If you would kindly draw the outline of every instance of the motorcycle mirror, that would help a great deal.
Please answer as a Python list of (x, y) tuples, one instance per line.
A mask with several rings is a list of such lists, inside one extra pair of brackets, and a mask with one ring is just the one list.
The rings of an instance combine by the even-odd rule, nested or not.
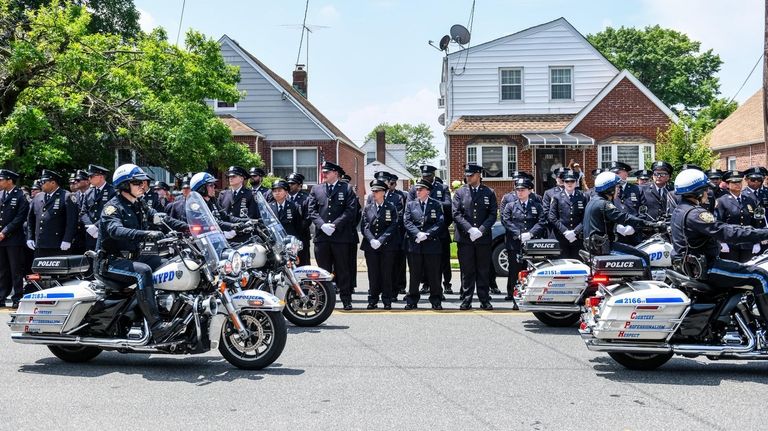
[(641, 205), (638, 210), (640, 214), (647, 214), (647, 211), (648, 209), (646, 205)]
[(158, 225), (162, 223), (166, 216), (166, 214), (164, 213), (155, 213), (154, 217), (153, 218), (153, 224)]

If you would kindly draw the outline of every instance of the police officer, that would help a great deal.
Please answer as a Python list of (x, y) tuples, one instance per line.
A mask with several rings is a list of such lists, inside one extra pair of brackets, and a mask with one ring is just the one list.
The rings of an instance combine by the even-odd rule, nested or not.
[[(170, 203), (166, 206), (165, 211), (169, 217), (174, 218), (178, 220), (184, 220), (186, 217), (185, 205), (186, 199), (189, 194), (191, 190), (189, 180), (188, 178), (183, 181), (181, 188), (182, 192)], [(220, 203), (221, 201), (217, 199), (217, 203)], [(227, 213), (222, 210), (223, 213)]]
[[(71, 174), (70, 175), (69, 183), (70, 185), (70, 192), (74, 194), (76, 198), (76, 205), (79, 210), (82, 206), (85, 194), (89, 187), (88, 173), (83, 170), (78, 170)], [(86, 234), (85, 227), (79, 217), (78, 218), (76, 232), (71, 249), (72, 254), (83, 254), (86, 250)]]
[(31, 202), (27, 220), (28, 226), (27, 245), (30, 249), (35, 250), (35, 257), (46, 257), (66, 254), (70, 249), (75, 235), (78, 212), (76, 204), (76, 196), (66, 191), (60, 187), (63, 181), (62, 177), (56, 172), (49, 170), (43, 170), (40, 178), (42, 190)]
[[(141, 201), (144, 190), (143, 183), (150, 179), (142, 169), (132, 164), (126, 164), (117, 168), (113, 176), (113, 183), (119, 193), (107, 202), (101, 215), (97, 245), (98, 254), (94, 267), (97, 275), (106, 279), (127, 285), (135, 283), (138, 306), (150, 326), (151, 335), (155, 343), (162, 342), (181, 322), (180, 317), (171, 322), (164, 322), (159, 313), (153, 285), (152, 271), (161, 265), (160, 256), (141, 255), (141, 241), (156, 241), (165, 235), (150, 223), (156, 212)], [(187, 230), (187, 224), (167, 217), (164, 222), (176, 230)]]
[(308, 201), (309, 193), (303, 189), (303, 185), (305, 178), (301, 173), (293, 172), (287, 176), (286, 181), (290, 187), (288, 200), (294, 203), (301, 214), (302, 218), (302, 228), (297, 237), (302, 241), (303, 249), (298, 253), (299, 265), (310, 265), (310, 245), (311, 235), (310, 231), (311, 221), (308, 216)]
[[(637, 185), (627, 183), (628, 176), (631, 168), (628, 164), (618, 161), (613, 161), (609, 171), (619, 176), (622, 182), (618, 188), (613, 201), (614, 205), (621, 211), (625, 212), (638, 217), (640, 206), (644, 205), (643, 195)], [(617, 241), (631, 245), (637, 245), (642, 241), (643, 235), (639, 232), (635, 232), (633, 227), (629, 226), (621, 226), (617, 229), (621, 232), (617, 237)]]
[[(715, 206), (715, 216), (719, 222), (741, 226), (764, 227), (763, 221), (754, 219), (754, 212), (758, 204), (753, 194), (742, 193), (743, 174), (739, 171), (729, 171), (723, 174), (723, 179), (728, 185), (729, 192), (717, 199)], [(741, 262), (745, 262), (751, 259), (753, 255), (760, 252), (760, 244), (748, 244), (744, 243), (732, 246), (724, 241), (721, 245), (721, 258)]]
[(707, 175), (698, 170), (683, 170), (674, 181), (675, 194), (681, 197), (680, 205), (673, 212), (671, 225), (672, 229), (673, 259), (677, 267), (690, 276), (724, 289), (746, 284), (752, 286), (758, 311), (765, 325), (768, 315), (768, 273), (757, 266), (751, 266), (718, 257), (722, 243), (751, 245), (768, 239), (768, 229), (758, 229), (721, 222), (706, 209), (708, 196), (706, 192), (710, 186)]
[[(514, 301), (513, 292), (518, 275), (524, 264), (521, 259), (522, 243), (534, 238), (546, 237), (547, 233), (545, 221), (546, 217), (541, 203), (530, 198), (534, 186), (533, 181), (527, 178), (519, 178), (515, 184), (516, 199), (506, 204), (501, 213), (502, 223), (506, 231), (505, 240), (509, 264), (509, 271), (507, 283), (507, 294), (504, 301)], [(553, 201), (549, 211), (555, 210), (557, 202)], [(513, 309), (517, 309), (516, 303)]]
[[(437, 168), (431, 165), (422, 165), (419, 167), (421, 174), (421, 180), (432, 184), (430, 192), (430, 197), (440, 202), (443, 208), (444, 219), (440, 236), (441, 255), (440, 268), (442, 276), (443, 288), (444, 293), (449, 294), (453, 294), (451, 283), (452, 277), (452, 273), (450, 265), (450, 247), (451, 239), (449, 231), (449, 227), (453, 221), (451, 206), (451, 195), (450, 188), (443, 184), (435, 181), (435, 172)], [(416, 198), (416, 189), (414, 185), (409, 191), (407, 200), (410, 201)], [(425, 283), (421, 291), (423, 293), (431, 292), (431, 287)]]
[(87, 172), (81, 169), (77, 169), (74, 173), (70, 174), (70, 192), (75, 193), (79, 196), (83, 195), (89, 188), (89, 180)]
[[(349, 186), (352, 178), (342, 170), (340, 178), (340, 181), (348, 185), (354, 195), (355, 209), (356, 216), (354, 222), (355, 227), (359, 227), (362, 219), (363, 209), (360, 200), (356, 192), (356, 186)], [(351, 292), (354, 293), (357, 286), (357, 251), (358, 235), (354, 235), (354, 242), (349, 244), (350, 248), (350, 256), (353, 256), (355, 264), (351, 267), (351, 273), (350, 277), (351, 283)]]
[(88, 179), (90, 183), (90, 187), (86, 192), (79, 209), (79, 219), (86, 231), (85, 242), (85, 250), (95, 250), (99, 230), (98, 224), (101, 213), (105, 204), (117, 194), (113, 186), (107, 183), (106, 178), (110, 171), (102, 166), (92, 164), (88, 166)]
[(652, 171), (645, 169), (644, 169), (636, 171), (633, 175), (636, 177), (637, 181), (637, 186), (640, 187), (647, 185), (650, 181), (652, 177)]
[(416, 198), (407, 202), (404, 211), (404, 227), (407, 233), (406, 238), (406, 245), (408, 264), (410, 274), (409, 291), (405, 298), (406, 304), (404, 309), (409, 310), (417, 308), (420, 297), (419, 283), (425, 278), (430, 288), (429, 299), (433, 309), (442, 310), (441, 299), (442, 295), (440, 285), (440, 262), (442, 251), (440, 235), (444, 225), (443, 204), (430, 196), (435, 183), (423, 179), (416, 182), (413, 188), (416, 193)]
[[(249, 224), (250, 219), (246, 218), (240, 218), (231, 216), (220, 209), (215, 199), (215, 188), (216, 178), (212, 175), (206, 172), (199, 172), (192, 176), (190, 180), (190, 190), (196, 192), (201, 195), (212, 215), (214, 216), (226, 239), (232, 239)], [(174, 209), (173, 213), (176, 219), (185, 222), (187, 221), (186, 212), (186, 199), (180, 199), (178, 204), (173, 204), (178, 207)]]
[(35, 180), (30, 188), (30, 201), (38, 194), (42, 191), (42, 185), (39, 179)]
[(562, 167), (560, 167), (555, 169), (552, 173), (555, 178), (555, 185), (543, 193), (542, 198), (542, 205), (545, 216), (545, 224), (547, 232), (547, 237), (554, 238), (553, 232), (554, 228), (546, 217), (549, 211), (549, 208), (553, 198), (561, 193), (563, 189), (563, 180), (562, 175), (566, 170)]
[(391, 309), (392, 298), (396, 295), (393, 288), (395, 256), (400, 252), (401, 242), (399, 235), (399, 219), (398, 210), (394, 204), (386, 201), (385, 195), (389, 187), (385, 181), (375, 180), (370, 183), (371, 197), (363, 212), (361, 230), (363, 237), (361, 248), (364, 252), (368, 270), (369, 292), (367, 309), (377, 309), (380, 295), (385, 310)]
[[(229, 189), (221, 192), (218, 199), (218, 203), (223, 212), (232, 217), (257, 219), (260, 218), (257, 205), (252, 192), (250, 188), (245, 187), (245, 180), (248, 175), (244, 168), (237, 166), (230, 166), (227, 172), (229, 184)], [(233, 240), (237, 242), (243, 242), (249, 238), (245, 235), (238, 235)]]
[[(585, 194), (590, 200), (596, 196), (595, 187), (590, 188)], [(591, 171), (591, 173), (592, 177), (596, 180), (597, 176), (605, 170), (601, 168), (598, 168)]]
[(166, 182), (162, 181), (156, 181), (152, 186), (154, 190), (158, 197), (158, 201), (155, 207), (156, 211), (161, 212), (165, 212), (165, 208), (172, 202), (172, 197), (170, 194), (170, 186)]
[(768, 208), (768, 189), (762, 185), (766, 175), (766, 169), (762, 167), (752, 167), (743, 172), (748, 186), (742, 190), (744, 194), (753, 196), (758, 205), (764, 208)]
[(562, 174), (564, 183), (563, 191), (553, 198), (547, 216), (551, 225), (555, 227), (555, 235), (560, 244), (562, 257), (575, 259), (579, 259), (579, 250), (583, 248), (583, 243), (582, 239), (584, 214), (588, 200), (582, 192), (576, 189), (578, 180), (577, 175), (572, 171), (566, 171)]
[(270, 200), (269, 205), (288, 235), (299, 238), (304, 225), (302, 213), (294, 203), (287, 199), (289, 194), (290, 186), (285, 180), (277, 180), (272, 185), (272, 193), (273, 199)]
[(151, 185), (148, 181), (145, 185), (145, 189), (146, 191), (143, 196), (143, 200), (152, 208), (157, 212), (164, 212), (165, 205), (160, 201), (160, 196), (157, 190), (154, 186), (158, 181), (153, 182)]
[(465, 169), (466, 184), (456, 191), (452, 201), (452, 207), (455, 224), (455, 235), (458, 246), (458, 256), (462, 273), (462, 287), (464, 291), (464, 299), (459, 308), (463, 310), (470, 310), (475, 288), (481, 303), (481, 309), (492, 310), (489, 292), (489, 280), (490, 276), (488, 264), (491, 258), (491, 229), (497, 218), (497, 200), (493, 190), (481, 183), (482, 166), (468, 164)]
[(17, 308), (23, 293), (23, 278), (25, 267), (25, 252), (24, 248), (25, 238), (23, 226), (30, 206), (23, 193), (16, 185), (19, 175), (12, 171), (5, 169), (0, 169), (0, 307), (5, 307), (6, 297), (12, 294), (12, 308)]
[(263, 193), (262, 194), (267, 200), (271, 199), (272, 195), (269, 189), (262, 185), (263, 177), (267, 176), (263, 168), (257, 167), (251, 167), (249, 171), (251, 182), (251, 189), (255, 192)]
[(590, 198), (585, 211), (583, 226), (584, 226), (584, 241), (585, 249), (593, 255), (606, 255), (614, 251), (625, 254), (634, 255), (643, 259), (648, 278), (650, 275), (650, 260), (647, 254), (633, 247), (615, 241), (615, 229), (618, 225), (631, 226), (636, 229), (643, 227), (651, 227), (658, 228), (665, 226), (665, 222), (654, 222), (645, 220), (619, 210), (613, 202), (617, 187), (621, 182), (620, 177), (611, 172), (602, 172), (595, 179), (595, 196)]
[(356, 259), (349, 244), (357, 244), (358, 238), (355, 222), (356, 217), (357, 199), (355, 194), (347, 184), (340, 181), (340, 174), (343, 170), (339, 165), (326, 161), (322, 164), (323, 183), (314, 186), (310, 194), (308, 205), (309, 217), (316, 228), (314, 242), (315, 246), (314, 253), (318, 266), (335, 273), (340, 297), (344, 310), (351, 310), (352, 268), (355, 264)]
[(673, 190), (669, 181), (673, 172), (673, 168), (669, 163), (662, 161), (657, 161), (652, 164), (651, 169), (653, 173), (653, 179), (652, 184), (642, 189), (643, 194), (641, 198), (648, 211), (642, 217), (654, 221), (667, 219), (677, 204)]

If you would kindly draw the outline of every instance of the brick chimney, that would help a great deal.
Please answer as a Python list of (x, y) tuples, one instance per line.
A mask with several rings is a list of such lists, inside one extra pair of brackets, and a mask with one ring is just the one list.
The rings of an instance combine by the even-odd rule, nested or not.
[(295, 69), (292, 74), (293, 80), (293, 88), (297, 90), (301, 95), (307, 98), (307, 82), (308, 80), (307, 75), (307, 71), (303, 68), (306, 66), (302, 64), (297, 64)]
[(376, 135), (376, 159), (383, 164), (386, 164), (385, 155), (385, 130), (377, 130)]

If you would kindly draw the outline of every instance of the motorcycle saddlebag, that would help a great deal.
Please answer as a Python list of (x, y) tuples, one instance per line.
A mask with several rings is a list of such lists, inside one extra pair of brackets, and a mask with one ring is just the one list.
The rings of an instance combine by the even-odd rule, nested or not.
[(553, 256), (559, 256), (561, 251), (559, 242), (555, 239), (533, 239), (523, 243), (523, 253), (524, 257)]
[(16, 312), (12, 313), (9, 325), (12, 332), (61, 334), (79, 326), (85, 316), (97, 299), (97, 295), (89, 288), (90, 282), (86, 281), (79, 281), (74, 283), (24, 295)]
[(597, 256), (593, 257), (593, 268), (596, 273), (607, 275), (612, 278), (626, 278), (643, 276), (645, 268), (643, 260), (639, 257), (631, 255), (623, 255), (615, 255)]
[(540, 265), (530, 272), (525, 280), (521, 298), (524, 304), (535, 303), (563, 303), (572, 304), (578, 301), (587, 286), (587, 281), (589, 274), (589, 267), (582, 262), (572, 259), (557, 259), (551, 261), (552, 265), (546, 264)]
[(39, 258), (33, 259), (32, 268), (33, 273), (44, 275), (73, 275), (87, 272), (90, 268), (90, 263), (89, 259), (81, 255), (74, 256), (58, 256)]

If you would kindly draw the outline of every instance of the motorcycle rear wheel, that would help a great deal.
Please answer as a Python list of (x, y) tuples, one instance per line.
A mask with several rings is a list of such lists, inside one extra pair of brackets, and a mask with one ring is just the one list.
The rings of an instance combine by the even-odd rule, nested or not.
[(287, 320), (297, 326), (304, 327), (310, 327), (317, 326), (326, 321), (330, 316), (335, 308), (336, 300), (336, 295), (331, 281), (321, 281), (303, 280), (300, 284), (300, 286), (309, 299), (306, 307), (303, 306), (301, 299), (293, 289), (288, 289), (285, 299), (286, 304), (283, 310), (283, 314)]
[(633, 370), (647, 371), (655, 369), (663, 365), (670, 360), (673, 355), (672, 353), (650, 354), (631, 353), (613, 352), (609, 352), (609, 356), (614, 360), (626, 368)]
[(219, 351), (228, 362), (241, 369), (254, 370), (262, 369), (270, 365), (279, 357), (283, 350), (287, 339), (287, 326), (283, 315), (279, 312), (267, 312), (247, 309), (241, 311), (239, 315), (240, 319), (246, 328), (251, 332), (251, 336), (245, 340), (241, 339), (230, 319), (223, 327), (219, 347)]
[(101, 353), (102, 349), (90, 346), (69, 346), (49, 345), (48, 348), (54, 355), (65, 362), (76, 363), (80, 363), (89, 361), (93, 359)]
[(574, 325), (580, 321), (580, 313), (550, 312), (540, 312), (533, 312), (534, 316), (543, 323), (548, 326), (557, 327), (569, 327)]

